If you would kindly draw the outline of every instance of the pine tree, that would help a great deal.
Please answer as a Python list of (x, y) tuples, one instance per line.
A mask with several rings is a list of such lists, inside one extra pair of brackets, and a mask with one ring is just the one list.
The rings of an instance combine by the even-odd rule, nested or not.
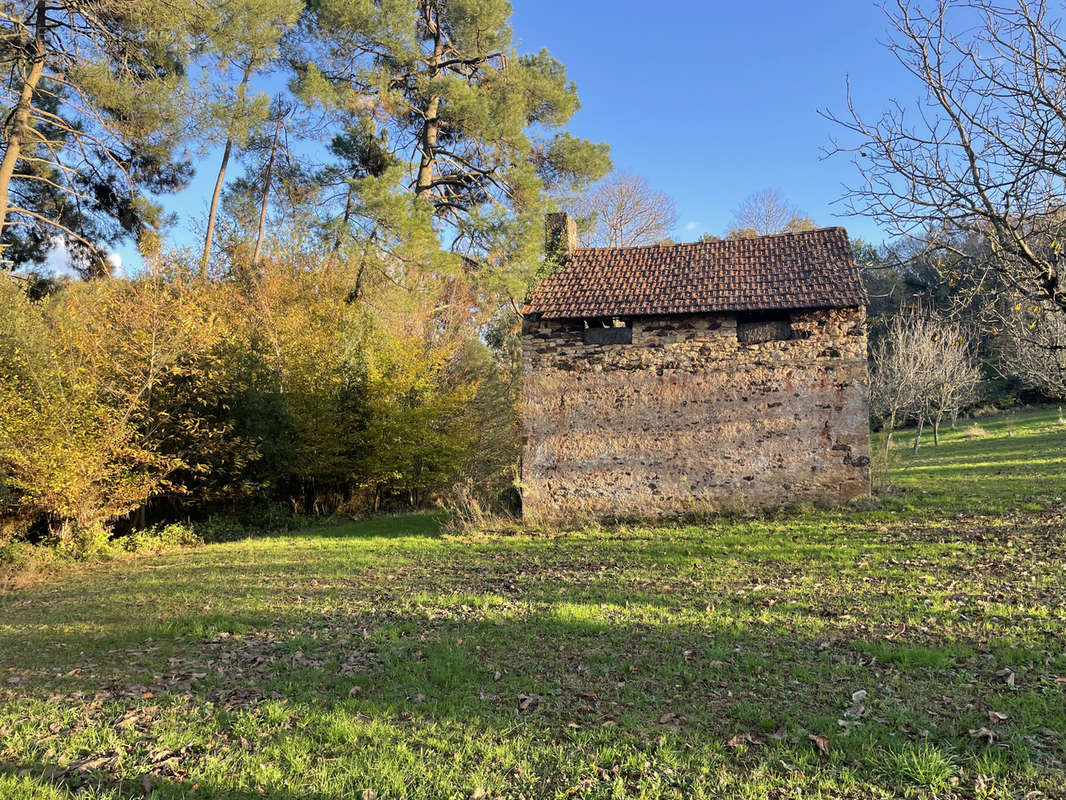
[(59, 237), (85, 273), (108, 268), (103, 246), (128, 237), (147, 246), (162, 217), (159, 207), (145, 200), (144, 191), (170, 191), (183, 185), (188, 169), (172, 158), (182, 127), (177, 99), (188, 51), (193, 0), (147, 0), (135, 3), (112, 0), (83, 3), (70, 0), (13, 0), (0, 17), (0, 68), (11, 77), (0, 88), (0, 104), (7, 106), (3, 118), (3, 156), (0, 162), (0, 241), (20, 263), (41, 262)]
[(202, 110), (207, 141), (218, 140), (224, 145), (210, 205), (200, 270), (202, 279), (207, 278), (218, 209), (227, 170), (235, 148), (241, 148), (266, 128), (272, 127), (271, 101), (266, 93), (253, 91), (252, 82), (257, 76), (270, 71), (277, 56), (279, 43), (286, 31), (296, 23), (303, 4), (302, 0), (227, 0), (214, 6), (206, 37), (211, 59), (206, 72), (212, 85), (205, 87), (202, 94), (210, 99)]
[(511, 272), (515, 266), (533, 267), (542, 225), (540, 217), (553, 192), (569, 191), (605, 174), (610, 165), (607, 146), (578, 139), (561, 130), (580, 106), (575, 85), (567, 79), (565, 67), (545, 51), (519, 56), (512, 42), (510, 3), (494, 0), (312, 0), (302, 27), (307, 37), (292, 57), (298, 78), (294, 91), (307, 103), (325, 107), (352, 128), (370, 126), (391, 159), (405, 167), (391, 173), (399, 187), (428, 209), (438, 235), (475, 270)]

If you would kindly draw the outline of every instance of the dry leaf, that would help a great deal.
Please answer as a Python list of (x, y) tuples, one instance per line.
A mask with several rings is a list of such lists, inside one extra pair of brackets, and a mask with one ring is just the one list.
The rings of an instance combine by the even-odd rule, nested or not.
[(757, 745), (758, 741), (749, 733), (744, 733), (733, 737), (727, 742), (727, 746), (736, 748), (742, 745)]
[(990, 744), (997, 738), (997, 734), (993, 731), (985, 727), (982, 727), (978, 729), (969, 729), (969, 735), (974, 738), (983, 738), (987, 739), (987, 743)]
[(991, 724), (994, 724), (1008, 720), (1008, 715), (1000, 712), (994, 711), (989, 711), (988, 716)]
[(533, 713), (540, 707), (543, 702), (543, 698), (535, 694), (525, 695), (527, 694), (520, 694), (518, 708), (519, 713)]
[(668, 725), (677, 721), (677, 716), (670, 712), (668, 712), (661, 715), (658, 721), (660, 725)]
[(853, 704), (860, 704), (868, 695), (867, 690), (858, 690), (851, 695)]
[(1010, 686), (1015, 686), (1015, 674), (1013, 670), (1009, 668), (1004, 668), (994, 673), (1000, 677), (1004, 677), (1006, 682)]
[(814, 743), (818, 751), (823, 754), (829, 754), (829, 738), (822, 734), (808, 734), (807, 739)]
[(483, 787), (477, 787), (470, 796), (470, 800), (485, 800), (485, 798), (488, 798), (489, 794)]

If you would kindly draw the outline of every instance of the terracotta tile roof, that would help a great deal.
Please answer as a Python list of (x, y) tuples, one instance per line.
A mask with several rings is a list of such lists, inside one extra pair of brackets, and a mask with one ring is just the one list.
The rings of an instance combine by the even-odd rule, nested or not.
[(627, 248), (577, 248), (570, 261), (543, 279), (531, 294), (522, 312), (549, 318), (567, 318), (845, 307), (865, 305), (866, 299), (846, 232), (839, 227), (753, 238)]

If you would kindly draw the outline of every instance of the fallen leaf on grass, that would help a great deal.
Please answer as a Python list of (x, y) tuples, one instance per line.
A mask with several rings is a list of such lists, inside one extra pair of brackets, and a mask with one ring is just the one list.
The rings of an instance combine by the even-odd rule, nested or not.
[(733, 737), (727, 742), (727, 746), (735, 748), (744, 745), (757, 745), (760, 743), (749, 733), (744, 733)]
[(977, 729), (969, 729), (969, 735), (974, 738), (984, 738), (987, 740), (987, 744), (991, 744), (997, 737), (996, 732), (984, 727)]
[(989, 711), (988, 716), (991, 724), (994, 724), (1008, 720), (1008, 715), (997, 711)]
[(814, 743), (818, 751), (823, 754), (829, 754), (829, 738), (822, 734), (808, 734), (807, 739)]
[(518, 698), (519, 702), (517, 711), (521, 714), (533, 713), (539, 709), (543, 703), (543, 697), (536, 694), (521, 694)]
[(851, 719), (858, 719), (865, 715), (866, 711), (865, 707), (861, 704), (855, 704), (844, 711), (844, 716)]
[(1004, 668), (994, 673), (999, 677), (1005, 678), (1005, 682), (1010, 686), (1015, 686), (1015, 674), (1013, 670), (1009, 668)]
[(677, 724), (678, 718), (676, 714), (668, 712), (661, 715), (658, 721), (659, 725), (666, 725)]

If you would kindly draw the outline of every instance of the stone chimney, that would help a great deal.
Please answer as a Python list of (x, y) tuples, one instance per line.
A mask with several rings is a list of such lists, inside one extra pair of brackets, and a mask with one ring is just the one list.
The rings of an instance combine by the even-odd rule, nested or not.
[(562, 265), (569, 262), (577, 245), (576, 222), (567, 212), (547, 213), (545, 220), (545, 253), (546, 259), (553, 262), (557, 265)]

